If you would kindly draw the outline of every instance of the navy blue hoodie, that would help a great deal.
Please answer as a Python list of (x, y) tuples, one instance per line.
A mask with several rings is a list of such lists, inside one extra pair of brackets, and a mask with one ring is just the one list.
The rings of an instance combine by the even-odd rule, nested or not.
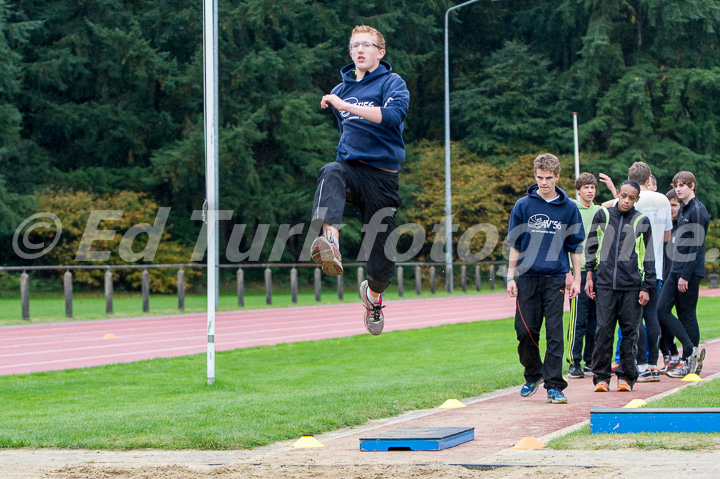
[(403, 131), (403, 124), (409, 108), (409, 94), (406, 84), (398, 74), (392, 72), (392, 67), (387, 62), (381, 61), (378, 67), (373, 71), (365, 74), (362, 80), (358, 81), (355, 76), (355, 64), (349, 64), (341, 69), (343, 82), (335, 87), (331, 92), (346, 102), (363, 106), (381, 107), (382, 117), (382, 124), (377, 124), (347, 112), (333, 111), (338, 121), (341, 136), (337, 149), (337, 161), (354, 161), (361, 160), (373, 167), (394, 170), (399, 170), (405, 157), (405, 145), (402, 137)]
[(585, 235), (581, 217), (576, 204), (569, 199), (565, 191), (556, 187), (558, 197), (549, 203), (537, 193), (538, 184), (529, 187), (526, 196), (517, 201), (510, 215), (507, 244), (521, 252), (517, 267), (517, 271), (520, 276), (564, 276), (570, 269), (568, 253), (582, 253), (582, 245)]

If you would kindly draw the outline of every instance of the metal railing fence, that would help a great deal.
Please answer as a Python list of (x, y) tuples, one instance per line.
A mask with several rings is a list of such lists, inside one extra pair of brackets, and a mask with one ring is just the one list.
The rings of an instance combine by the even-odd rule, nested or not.
[[(114, 265), (102, 265), (18, 266), (0, 267), (0, 271), (22, 271), (20, 278), (20, 290), (22, 319), (30, 321), (30, 276), (28, 272), (53, 270), (66, 272), (62, 275), (63, 291), (65, 302), (65, 317), (73, 318), (73, 270), (105, 270), (104, 281), (105, 312), (110, 316), (114, 311), (114, 285), (113, 270), (132, 269), (142, 269), (141, 291), (142, 295), (142, 312), (150, 313), (151, 279), (148, 269), (177, 269), (177, 288), (178, 310), (182, 312), (185, 308), (186, 283), (185, 268), (206, 268), (208, 265), (197, 263), (178, 264)], [(296, 304), (298, 300), (299, 281), (298, 268), (313, 268), (313, 283), (316, 302), (321, 302), (323, 293), (323, 274), (316, 263), (271, 263), (267, 264), (222, 264), (218, 267), (237, 269), (235, 278), (238, 309), (245, 306), (245, 269), (263, 268), (263, 281), (265, 290), (266, 304), (272, 305), (273, 283), (278, 284), (277, 278), (273, 280), (273, 268), (289, 269), (287, 279), (281, 282), (289, 285), (292, 303)], [(445, 272), (444, 284), (453, 284), (449, 279), (444, 263), (396, 263), (395, 281), (399, 297), (405, 296), (405, 269), (410, 268), (416, 295), (420, 296), (425, 282), (431, 293), (436, 295), (439, 273)], [(453, 263), (460, 267), (459, 282), (462, 291), (466, 293), (470, 287), (480, 292), (486, 280), (489, 290), (495, 290), (496, 277), (502, 277), (505, 269), (503, 261), (488, 261), (477, 263)], [(358, 288), (364, 279), (364, 263), (349, 263), (344, 265), (346, 272), (351, 268), (358, 268), (356, 277)], [(344, 300), (345, 279), (344, 274), (336, 277), (336, 293), (339, 300)], [(473, 276), (471, 285), (469, 277)]]

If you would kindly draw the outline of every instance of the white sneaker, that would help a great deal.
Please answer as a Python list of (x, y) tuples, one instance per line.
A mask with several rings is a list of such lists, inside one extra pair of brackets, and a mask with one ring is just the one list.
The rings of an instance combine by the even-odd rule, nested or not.
[(333, 276), (338, 276), (343, 273), (343, 269), (340, 251), (334, 238), (327, 238), (324, 236), (318, 236), (313, 242), (311, 246), (311, 257), (314, 262), (320, 265), (324, 273)]
[(384, 326), (384, 316), (382, 309), (385, 307), (382, 303), (382, 297), (381, 295), (377, 304), (371, 303), (367, 296), (369, 287), (367, 279), (361, 283), (359, 290), (359, 295), (365, 308), (364, 323), (367, 331), (374, 335), (380, 335)]

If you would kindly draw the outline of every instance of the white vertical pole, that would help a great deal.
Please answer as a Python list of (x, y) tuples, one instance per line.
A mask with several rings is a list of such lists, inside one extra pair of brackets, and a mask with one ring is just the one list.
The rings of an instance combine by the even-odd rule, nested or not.
[(445, 185), (445, 244), (446, 252), (445, 256), (447, 281), (446, 288), (447, 292), (453, 292), (452, 256), (452, 210), (451, 187), (451, 154), (450, 131), (450, 102), (449, 79), (449, 58), (448, 35), (448, 19), (450, 11), (456, 7), (447, 10), (445, 14), (445, 20), (444, 41), (445, 53), (444, 57), (445, 89), (444, 93), (445, 97)]
[(218, 125), (219, 117), (218, 113), (217, 24), (217, 0), (203, 0), (203, 25), (204, 91), (205, 153), (206, 167), (207, 223), (207, 356), (207, 382), (210, 386), (215, 381), (215, 316), (217, 296), (217, 234), (218, 191), (217, 182), (218, 148)]
[(578, 133), (577, 112), (573, 112), (574, 136), (574, 149), (575, 171), (575, 179), (580, 175), (579, 160), (579, 144)]
[(453, 266), (452, 262), (453, 258), (452, 245), (452, 210), (451, 187), (451, 160), (450, 127), (450, 95), (449, 62), (448, 19), (451, 11), (479, 1), (480, 0), (471, 0), (447, 9), (445, 13), (444, 30), (444, 86), (445, 140), (445, 238), (445, 249), (446, 275), (447, 279), (446, 292), (453, 292)]

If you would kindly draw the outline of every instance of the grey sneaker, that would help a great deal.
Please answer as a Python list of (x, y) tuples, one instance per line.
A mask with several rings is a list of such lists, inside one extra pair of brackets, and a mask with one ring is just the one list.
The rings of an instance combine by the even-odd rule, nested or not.
[(694, 347), (692, 353), (688, 358), (687, 362), (688, 368), (688, 374), (697, 373), (698, 367), (702, 370), (702, 364), (704, 360), (705, 354), (705, 349), (701, 347)]
[(674, 378), (682, 378), (691, 373), (687, 363), (681, 361), (679, 366), (672, 370), (667, 372), (667, 377)]
[(359, 294), (365, 308), (364, 321), (365, 326), (368, 332), (374, 335), (379, 335), (383, 331), (384, 323), (384, 316), (382, 309), (385, 307), (382, 303), (382, 297), (381, 295), (378, 304), (372, 304), (367, 297), (367, 293), (369, 288), (367, 279), (361, 283), (359, 290)]
[(313, 242), (311, 248), (311, 256), (313, 261), (321, 266), (324, 273), (333, 276), (338, 276), (343, 273), (343, 269), (340, 251), (337, 244), (333, 238), (329, 239), (324, 236), (318, 236)]
[(567, 377), (573, 379), (584, 378), (585, 376), (584, 372), (583, 371), (579, 366), (580, 365), (573, 365), (569, 368)]

